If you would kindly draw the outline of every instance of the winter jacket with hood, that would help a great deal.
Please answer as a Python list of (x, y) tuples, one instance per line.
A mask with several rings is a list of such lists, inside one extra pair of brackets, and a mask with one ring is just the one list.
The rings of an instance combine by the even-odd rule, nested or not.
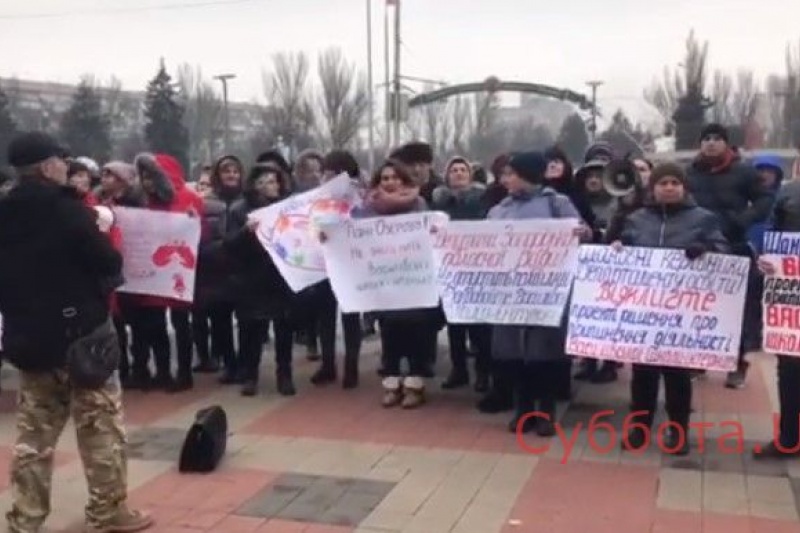
[[(562, 328), (535, 326), (498, 326), (493, 326), (492, 343), (492, 358), (498, 360), (514, 360), (531, 361), (562, 360), (567, 357), (564, 350), (565, 337)], [(515, 193), (510, 195), (491, 210), (488, 216), (488, 220), (506, 220), (511, 221), (533, 219), (575, 219), (576, 223), (580, 220), (579, 213), (568, 197), (559, 193), (548, 187), (538, 187), (532, 191)]]
[(729, 149), (720, 160), (709, 160), (700, 156), (690, 165), (687, 171), (688, 188), (698, 205), (716, 214), (720, 217), (722, 231), (735, 253), (743, 255), (750, 255), (750, 247), (747, 241), (747, 231), (754, 224), (765, 221), (769, 217), (774, 201), (774, 194), (764, 186), (754, 168), (740, 161), (739, 156)]
[(594, 228), (596, 224), (596, 220), (595, 215), (588, 201), (584, 182), (579, 182), (574, 173), (574, 169), (567, 155), (559, 147), (554, 147), (547, 150), (544, 155), (548, 162), (553, 161), (560, 161), (564, 167), (564, 171), (561, 177), (557, 179), (547, 179), (546, 184), (549, 188), (569, 198), (572, 203), (577, 210), (582, 220), (590, 227)]
[[(140, 177), (147, 176), (154, 181), (155, 189), (153, 193), (145, 193), (144, 200), (144, 207), (151, 210), (185, 214), (202, 218), (203, 212), (203, 200), (186, 185), (183, 170), (180, 164), (174, 157), (164, 154), (140, 154), (135, 161), (135, 166)], [(132, 298), (136, 305), (146, 307), (156, 307), (185, 309), (192, 306), (188, 303), (173, 299), (154, 296), (136, 296)], [(202, 239), (207, 233), (204, 229)]]
[[(780, 157), (772, 155), (764, 155), (758, 157), (753, 160), (752, 164), (756, 171), (765, 168), (773, 169), (776, 174), (776, 180), (770, 191), (777, 196), (781, 188), (784, 178), (784, 172), (782, 167)], [(767, 220), (766, 221), (758, 222), (752, 225), (748, 231), (748, 240), (759, 255), (763, 250), (763, 243), (764, 235), (773, 221)]]
[(122, 258), (106, 235), (101, 233), (96, 222), (96, 214), (84, 205), (74, 190), (41, 179), (25, 178), (0, 202), (0, 312), (4, 320), (3, 343), (4, 357), (21, 370), (36, 372), (46, 372), (63, 367), (70, 339), (66, 333), (67, 323), (64, 315), (74, 310), (76, 316), (69, 322), (75, 336), (87, 334), (107, 319), (109, 311), (107, 280), (121, 276)]
[(226, 155), (217, 160), (212, 170), (211, 178), (212, 194), (204, 200), (203, 217), (204, 237), (200, 243), (195, 295), (195, 303), (202, 307), (220, 303), (229, 304), (233, 302), (233, 296), (225, 287), (225, 280), (231, 274), (232, 264), (223, 245), (225, 237), (237, 230), (231, 222), (233, 207), (242, 197), (242, 186), (231, 188), (224, 187), (221, 181), (220, 171), (224, 163), (232, 162), (237, 166), (244, 181), (244, 167), (239, 159), (231, 155)]
[(783, 184), (778, 193), (769, 226), (770, 230), (789, 232), (800, 232), (800, 181), (796, 180), (791, 180)]

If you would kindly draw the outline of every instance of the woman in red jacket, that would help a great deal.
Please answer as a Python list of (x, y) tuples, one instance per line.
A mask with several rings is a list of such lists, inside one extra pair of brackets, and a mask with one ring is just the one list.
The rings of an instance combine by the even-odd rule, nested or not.
[[(190, 319), (190, 304), (167, 298), (151, 296), (135, 297), (132, 320), (134, 332), (133, 373), (136, 381), (141, 383), (142, 388), (148, 388), (152, 379), (148, 369), (151, 350), (155, 359), (156, 375), (152, 385), (159, 389), (175, 392), (191, 389), (193, 385), (191, 364), (193, 355), (193, 346)], [(163, 154), (141, 154), (134, 160), (145, 196), (145, 208), (153, 210), (187, 214), (200, 217), (203, 205), (201, 198), (186, 186), (183, 169), (174, 157)], [(178, 373), (177, 379), (173, 378), (171, 367), (171, 346), (167, 328), (167, 309), (176, 336)], [(137, 342), (137, 331), (141, 342)]]

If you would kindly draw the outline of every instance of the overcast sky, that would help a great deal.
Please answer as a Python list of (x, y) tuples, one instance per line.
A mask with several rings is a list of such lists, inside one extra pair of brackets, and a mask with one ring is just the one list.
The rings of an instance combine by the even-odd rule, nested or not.
[[(601, 107), (623, 107), (640, 117), (646, 110), (641, 97), (643, 88), (668, 65), (675, 66), (682, 60), (685, 37), (691, 28), (710, 43), (711, 67), (732, 70), (751, 67), (760, 75), (785, 71), (785, 45), (800, 43), (800, 0), (402, 0), (403, 74), (455, 83), (484, 80), (489, 75), (586, 91), (585, 80), (600, 79), (606, 82), (598, 94)], [(216, 0), (218, 5), (162, 9), (156, 7), (215, 2), (207, 0), (0, 0), (0, 75), (75, 83), (82, 73), (93, 73), (103, 79), (116, 74), (127, 88), (141, 88), (154, 73), (161, 55), (172, 68), (183, 61), (201, 65), (208, 75), (231, 72), (239, 76), (231, 85), (231, 99), (248, 100), (261, 96), (261, 71), (274, 51), (303, 49), (312, 53), (329, 46), (340, 46), (349, 58), (366, 67), (366, 0)], [(383, 81), (383, 24), (384, 0), (374, 0), (374, 56), (376, 83)], [(92, 11), (146, 7), (154, 9), (117, 13), (97, 13)]]

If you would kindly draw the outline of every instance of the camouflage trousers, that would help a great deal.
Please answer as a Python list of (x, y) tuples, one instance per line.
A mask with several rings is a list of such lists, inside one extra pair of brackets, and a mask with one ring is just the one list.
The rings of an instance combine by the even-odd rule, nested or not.
[(119, 377), (116, 373), (101, 390), (81, 390), (71, 387), (66, 371), (60, 370), (51, 373), (39, 374), (20, 373), (17, 421), (18, 436), (13, 451), (11, 474), (13, 505), (7, 516), (10, 533), (32, 533), (38, 531), (50, 512), (51, 484), (55, 447), (70, 415), (73, 419), (77, 434), (77, 442), (87, 481), (89, 496), (85, 512), (88, 525), (107, 524), (125, 503), (127, 496), (127, 439), (123, 423), (122, 396)]

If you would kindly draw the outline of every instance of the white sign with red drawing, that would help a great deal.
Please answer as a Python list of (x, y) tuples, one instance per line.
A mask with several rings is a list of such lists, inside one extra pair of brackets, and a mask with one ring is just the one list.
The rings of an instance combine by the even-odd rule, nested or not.
[(126, 284), (119, 288), (119, 292), (163, 297), (191, 303), (194, 297), (197, 257), (201, 231), (201, 224), (199, 218), (180, 213), (161, 212), (143, 209), (115, 208), (116, 222), (122, 235), (123, 274)]

